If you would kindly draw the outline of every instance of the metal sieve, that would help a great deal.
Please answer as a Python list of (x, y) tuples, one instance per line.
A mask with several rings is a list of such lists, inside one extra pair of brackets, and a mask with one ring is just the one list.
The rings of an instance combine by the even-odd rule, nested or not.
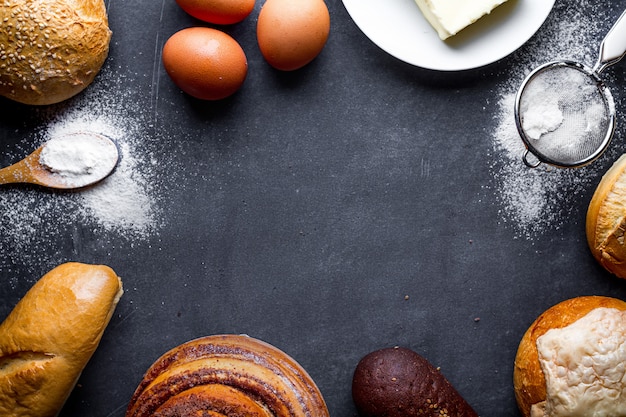
[(626, 52), (626, 10), (606, 35), (600, 46), (598, 60), (593, 68), (571, 61), (556, 61), (545, 64), (533, 70), (524, 80), (516, 96), (514, 111), (516, 125), (526, 149), (523, 155), (523, 162), (530, 167), (538, 167), (542, 162), (561, 167), (579, 167), (592, 162), (600, 156), (608, 147), (615, 129), (615, 105), (614, 100), (608, 88), (599, 76), (607, 67), (620, 61)]

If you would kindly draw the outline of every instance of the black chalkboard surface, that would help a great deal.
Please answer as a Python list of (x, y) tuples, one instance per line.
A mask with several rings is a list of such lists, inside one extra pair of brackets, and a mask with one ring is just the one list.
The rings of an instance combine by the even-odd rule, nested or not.
[(587, 205), (603, 173), (624, 150), (624, 65), (615, 65), (605, 76), (617, 100), (618, 125), (613, 144), (601, 159), (584, 169), (526, 168), (521, 161), (509, 104), (524, 75), (537, 65), (556, 58), (594, 59), (600, 39), (625, 6), (625, 1), (558, 1), (544, 25), (528, 43), (495, 63), (469, 70), (441, 72), (415, 67), (386, 54), (361, 32), (339, 0), (326, 1), (331, 15), (331, 34), (323, 51), (311, 64), (295, 72), (278, 72), (265, 63), (256, 45), (255, 24), (262, 1), (244, 22), (222, 28), (239, 41), (248, 56), (249, 74), (237, 94), (217, 102), (198, 101), (181, 92), (169, 79), (160, 62), (161, 47), (170, 35), (186, 26), (210, 26), (187, 15), (172, 0), (106, 2), (113, 35), (109, 57), (93, 84), (78, 96), (56, 105), (35, 108), (0, 99), (0, 165), (9, 165), (24, 156), (52, 134), (74, 129), (98, 129), (117, 139), (122, 158), (112, 178), (92, 189), (62, 193), (30, 186), (3, 186), (0, 190), (0, 317), (4, 318), (38, 278), (58, 264), (69, 261), (108, 264), (123, 278), (125, 292), (98, 348), (61, 413), (61, 417), (121, 417), (146, 368), (164, 352), (195, 337), (224, 333), (247, 334), (276, 346), (296, 359), (316, 381), (334, 417), (357, 415), (351, 400), (351, 376), (359, 359), (374, 349), (398, 345), (413, 349), (437, 366), (482, 417), (519, 416), (512, 387), (513, 360), (522, 334), (541, 312), (566, 298), (595, 294), (626, 298), (626, 285), (603, 269), (591, 256), (584, 236)]

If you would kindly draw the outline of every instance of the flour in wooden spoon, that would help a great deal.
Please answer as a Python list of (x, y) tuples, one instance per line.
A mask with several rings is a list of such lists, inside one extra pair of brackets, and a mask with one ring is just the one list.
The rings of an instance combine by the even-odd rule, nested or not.
[(96, 185), (78, 193), (82, 213), (85, 217), (94, 219), (103, 227), (109, 231), (133, 235), (137, 237), (151, 233), (157, 224), (155, 201), (151, 198), (152, 192), (152, 185), (147, 181), (143, 170), (151, 168), (146, 163), (145, 156), (140, 149), (136, 149), (134, 141), (132, 128), (122, 125), (125, 119), (119, 116), (114, 120), (105, 115), (80, 111), (67, 115), (49, 124), (47, 133), (48, 137), (60, 137), (78, 131), (84, 131), (88, 130), (108, 136), (118, 144), (120, 156), (119, 164), (113, 174)]
[(75, 187), (83, 187), (106, 177), (116, 165), (118, 157), (118, 152), (115, 144), (103, 137), (92, 132), (78, 132), (74, 134), (55, 137), (47, 142), (40, 153), (39, 163), (65, 184)]
[[(20, 149), (4, 147), (1, 151), (8, 153), (16, 162), (45, 142), (79, 132), (91, 132), (107, 136), (118, 145), (119, 163), (111, 175), (93, 186), (76, 191), (60, 192), (26, 186), (7, 186), (0, 189), (0, 260), (0, 268), (9, 275), (13, 268), (32, 271), (36, 275), (61, 262), (81, 258), (83, 253), (98, 253), (102, 256), (125, 245), (134, 246), (158, 236), (162, 223), (160, 191), (157, 187), (157, 165), (146, 139), (149, 122), (136, 116), (129, 116), (129, 107), (136, 106), (136, 92), (131, 89), (107, 88), (106, 83), (117, 86), (119, 79), (106, 79), (106, 71), (99, 79), (105, 84), (101, 88), (97, 85), (85, 92), (84, 98), (51, 114), (46, 109), (41, 111), (41, 125), (39, 129), (22, 132), (25, 137)], [(62, 165), (68, 176), (89, 171), (93, 161), (72, 166), (75, 162), (65, 160)]]

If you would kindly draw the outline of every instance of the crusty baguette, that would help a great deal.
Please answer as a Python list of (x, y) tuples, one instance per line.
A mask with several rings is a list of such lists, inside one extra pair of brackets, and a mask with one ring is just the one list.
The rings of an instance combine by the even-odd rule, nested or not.
[(588, 244), (594, 257), (606, 269), (620, 278), (626, 278), (626, 241), (625, 237), (626, 229), (626, 154), (618, 159), (604, 175), (597, 187), (589, 204), (586, 220), (586, 233)]
[(102, 66), (108, 54), (111, 35), (104, 0), (12, 0), (0, 2), (0, 16), (4, 19), (0, 26), (0, 95), (19, 102), (32, 105), (45, 105), (61, 102), (79, 93), (92, 82)]
[(532, 324), (525, 333), (519, 345), (515, 361), (513, 378), (515, 394), (518, 406), (524, 417), (530, 417), (532, 405), (545, 401), (547, 396), (546, 381), (540, 364), (537, 346), (537, 339), (551, 329), (562, 328), (575, 322), (593, 310), (600, 307), (613, 308), (620, 310), (626, 310), (626, 302), (612, 297), (592, 296), (582, 296), (563, 301), (553, 306), (540, 315)]
[(75, 263), (65, 263), (55, 268), (42, 277), (19, 302), (0, 327), (0, 415), (4, 417), (53, 417), (57, 415), (71, 392), (80, 374), (96, 349), (123, 291), (121, 281), (112, 269), (106, 266)]

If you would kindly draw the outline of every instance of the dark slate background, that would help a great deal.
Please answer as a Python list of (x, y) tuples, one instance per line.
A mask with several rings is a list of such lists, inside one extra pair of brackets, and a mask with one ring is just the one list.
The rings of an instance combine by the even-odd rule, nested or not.
[[(279, 73), (265, 64), (256, 46), (255, 25), (261, 1), (247, 21), (224, 29), (245, 46), (250, 70), (244, 87), (234, 96), (218, 103), (199, 102), (181, 93), (169, 80), (160, 64), (160, 49), (169, 35), (187, 26), (203, 25), (180, 10), (173, 0), (106, 1), (114, 40), (105, 67), (90, 89), (134, 92), (128, 115), (145, 124), (146, 146), (163, 162), (154, 186), (161, 189), (164, 220), (159, 233), (144, 241), (131, 242), (117, 235), (105, 236), (88, 224), (59, 229), (55, 253), (42, 253), (42, 265), (1, 264), (0, 317), (5, 317), (37, 278), (55, 265), (68, 260), (110, 264), (123, 279), (126, 291), (97, 351), (60, 417), (123, 417), (126, 404), (146, 368), (165, 351), (192, 338), (219, 333), (244, 333), (276, 345), (300, 362), (317, 382), (334, 417), (356, 416), (350, 393), (351, 375), (359, 359), (372, 350), (395, 345), (410, 347), (437, 365), (482, 417), (518, 416), (512, 385), (512, 368), (518, 342), (531, 322), (545, 309), (566, 298), (594, 293), (626, 298), (624, 283), (603, 270), (590, 255), (584, 236), (585, 211), (600, 174), (578, 196), (565, 224), (530, 240), (518, 237), (512, 227), (502, 220), (502, 208), (490, 189), (493, 147), (490, 135), (498, 122), (483, 107), (496, 101), (495, 90), (514, 69), (516, 55), (529, 52), (524, 48), (494, 64), (468, 71), (444, 73), (412, 67), (387, 55), (361, 33), (339, 0), (328, 0), (333, 28), (325, 50), (310, 66), (292, 73)], [(28, 149), (33, 132), (41, 126), (45, 111), (0, 100), (0, 164), (13, 163), (17, 148)], [(616, 67), (614, 91), (618, 97), (624, 84), (623, 71)], [(559, 19), (559, 9), (581, 5), (560, 0), (549, 19)], [(596, 162), (606, 168), (623, 146), (617, 143), (611, 156)], [(606, 2), (617, 14), (626, 2)]]

